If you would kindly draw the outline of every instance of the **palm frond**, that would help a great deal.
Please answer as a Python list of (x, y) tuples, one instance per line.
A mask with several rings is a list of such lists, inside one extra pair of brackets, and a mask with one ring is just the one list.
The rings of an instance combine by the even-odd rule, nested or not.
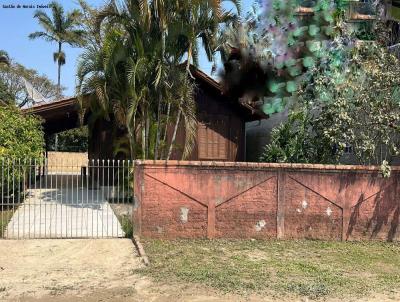
[(38, 19), (39, 24), (43, 27), (47, 34), (56, 32), (56, 30), (53, 23), (51, 19), (44, 11), (38, 10), (34, 12), (34, 18)]
[(62, 32), (63, 28), (64, 20), (64, 10), (63, 8), (58, 2), (54, 1), (50, 3), (50, 5), (52, 12), (52, 21), (54, 28), (54, 32)]
[[(201, 47), (205, 49), (209, 60), (213, 60), (218, 46), (217, 35), (220, 24), (232, 16), (223, 10), (221, 0), (190, 0), (182, 1), (150, 0), (111, 0), (105, 7), (96, 13), (95, 23), (101, 39), (100, 47), (90, 47), (86, 44), (84, 53), (80, 56), (77, 72), (77, 90), (81, 94), (88, 92), (96, 96), (91, 105), (91, 110), (111, 114), (129, 135), (131, 151), (138, 155), (134, 149), (143, 144), (144, 149), (140, 151), (145, 157), (154, 155), (152, 147), (156, 145), (166, 150), (168, 144), (157, 140), (166, 140), (165, 131), (170, 124), (179, 118), (186, 134), (183, 156), (187, 158), (193, 149), (197, 125), (196, 116), (196, 105), (194, 99), (194, 87), (191, 82), (189, 69), (183, 70), (178, 66), (185, 59), (198, 65), (198, 57)], [(65, 23), (72, 23), (67, 17)], [(202, 45), (198, 44), (199, 37), (202, 41)], [(240, 1), (232, 1), (239, 6)]]
[(31, 39), (44, 38), (46, 41), (51, 42), (56, 41), (56, 38), (44, 32), (37, 31), (37, 32), (32, 33), (28, 36), (30, 40)]
[(82, 14), (80, 10), (78, 9), (76, 9), (68, 13), (67, 14), (65, 18), (64, 27), (66, 28), (70, 28), (76, 25), (79, 25), (82, 20)]

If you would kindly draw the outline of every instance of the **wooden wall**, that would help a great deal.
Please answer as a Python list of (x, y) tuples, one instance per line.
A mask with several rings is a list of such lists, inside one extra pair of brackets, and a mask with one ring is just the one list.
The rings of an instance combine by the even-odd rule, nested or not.
[[(191, 154), (187, 159), (192, 160), (234, 161), (244, 161), (245, 157), (245, 122), (235, 110), (231, 108), (228, 100), (211, 93), (209, 93), (202, 89), (198, 89), (196, 95), (198, 125), (197, 132), (196, 143)], [(181, 160), (185, 137), (184, 125), (182, 123), (179, 128), (176, 140), (177, 148), (170, 159)], [(172, 137), (172, 126), (169, 132), (169, 137)]]
[[(240, 112), (236, 112), (229, 100), (220, 96), (214, 92), (208, 92), (204, 89), (199, 88), (196, 92), (195, 97), (197, 105), (197, 112), (198, 124), (196, 142), (191, 154), (187, 159), (192, 160), (233, 161), (245, 161), (245, 123), (244, 119), (240, 117)], [(116, 142), (115, 135), (118, 131), (111, 122), (98, 120), (94, 127), (95, 130), (89, 139), (89, 159), (110, 159), (115, 158), (114, 151), (114, 147)], [(170, 160), (181, 160), (185, 139), (185, 133), (183, 119), (177, 131), (176, 146)], [(171, 124), (168, 131), (169, 144), (172, 136), (174, 125)]]

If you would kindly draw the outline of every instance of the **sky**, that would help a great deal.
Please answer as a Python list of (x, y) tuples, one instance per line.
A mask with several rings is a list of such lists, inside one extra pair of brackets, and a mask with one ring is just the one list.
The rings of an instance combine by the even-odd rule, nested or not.
[[(56, 45), (41, 39), (31, 40), (27, 36), (34, 31), (42, 31), (33, 15), (37, 5), (47, 5), (50, 1), (43, 0), (33, 0), (29, 1), (23, 0), (0, 0), (0, 49), (5, 50), (14, 61), (23, 65), (27, 68), (32, 68), (45, 75), (56, 83), (57, 81), (57, 65), (53, 60), (53, 54), (56, 50)], [(61, 84), (67, 89), (63, 92), (65, 96), (73, 96), (74, 94), (76, 65), (78, 56), (82, 53), (82, 49), (77, 48), (73, 48), (67, 45), (63, 45), (63, 49), (66, 54), (66, 65), (63, 66), (61, 72)], [(200, 56), (200, 68), (205, 72), (210, 74), (212, 64), (206, 58), (203, 51)], [(77, 1), (73, 0), (59, 1), (64, 6), (65, 12), (78, 7)], [(254, 0), (242, 0), (242, 16), (251, 9)], [(99, 8), (105, 1), (103, 0), (87, 0), (89, 4)], [(34, 6), (34, 8), (23, 8), (24, 4)], [(4, 8), (9, 5), (14, 5), (16, 8)], [(223, 5), (228, 9), (232, 7), (227, 4)], [(50, 14), (50, 9), (43, 9)], [(17, 8), (18, 4), (22, 8)]]

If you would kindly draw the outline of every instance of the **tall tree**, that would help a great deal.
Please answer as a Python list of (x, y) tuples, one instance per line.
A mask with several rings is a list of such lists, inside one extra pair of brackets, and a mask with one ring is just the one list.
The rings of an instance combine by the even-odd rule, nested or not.
[(359, 44), (345, 52), (345, 63), (338, 66), (334, 64), (336, 53), (336, 48), (331, 50), (330, 62), (325, 62), (308, 72), (307, 80), (301, 87), (297, 106), (293, 108), (288, 121), (273, 131), (271, 144), (267, 145), (261, 161), (325, 163), (339, 163), (344, 152), (351, 150), (357, 162), (364, 165), (380, 164), (384, 175), (389, 175), (390, 169), (389, 165), (400, 153), (400, 107), (399, 103), (400, 89), (400, 79), (399, 60), (384, 48), (376, 43)]
[(57, 2), (51, 2), (52, 15), (50, 16), (41, 10), (37, 10), (34, 14), (34, 18), (36, 18), (44, 31), (37, 31), (29, 35), (29, 39), (34, 39), (41, 38), (49, 42), (55, 42), (58, 46), (58, 50), (53, 55), (54, 62), (57, 62), (58, 68), (57, 84), (59, 89), (59, 93), (61, 94), (61, 66), (66, 63), (66, 55), (62, 49), (63, 44), (68, 44), (72, 46), (77, 46), (82, 45), (84, 38), (84, 31), (80, 29), (81, 15), (80, 11), (76, 9), (69, 12), (65, 13), (62, 5)]
[[(232, 90), (235, 95), (252, 106), (258, 105), (267, 115), (282, 111), (291, 99), (297, 95), (299, 85), (306, 71), (312, 68), (320, 60), (326, 59), (326, 47), (335, 30), (334, 17), (334, 0), (299, 1), (295, 0), (264, 0), (263, 9), (247, 20), (245, 26), (240, 24), (235, 26), (250, 35), (243, 45), (243, 35), (236, 37), (236, 41), (230, 39), (236, 51), (235, 56), (229, 56), (231, 49), (226, 56), (225, 69), (221, 74), (222, 81), (227, 90)], [(298, 9), (301, 2), (308, 6), (306, 11), (311, 11), (313, 15), (303, 16), (298, 16)]]
[[(54, 83), (44, 75), (40, 75), (35, 69), (28, 69), (8, 58), (8, 65), (4, 65), (0, 64), (0, 97), (4, 103), (21, 107), (33, 105), (35, 101), (39, 102), (48, 101), (60, 95), (60, 91), (57, 85)], [(62, 92), (63, 87), (61, 87)]]
[[(234, 14), (222, 12), (220, 1), (146, 1), (132, 0), (119, 2), (113, 1), (104, 9), (97, 14), (98, 28), (97, 37), (103, 37), (102, 41), (88, 44), (78, 66), (78, 94), (83, 95), (89, 93), (96, 95), (90, 102), (91, 110), (106, 118), (112, 118), (127, 131), (131, 156), (136, 157), (161, 159), (169, 157), (175, 145), (174, 140), (178, 126), (183, 123), (186, 134), (186, 140), (183, 150), (183, 157), (188, 156), (193, 145), (196, 126), (196, 110), (193, 98), (193, 83), (189, 80), (191, 63), (197, 64), (198, 48), (197, 40), (202, 39), (211, 60), (214, 48), (213, 37), (220, 23)], [(171, 123), (175, 123), (173, 139), (167, 144), (167, 128)], [(185, 59), (186, 63), (182, 68), (181, 64)]]
[[(0, 79), (0, 105), (2, 105), (8, 103), (12, 98), (10, 93), (9, 93), (7, 88), (4, 82)], [(1, 50), (0, 51), (0, 68), (3, 68), (9, 66), (9, 60), (8, 55), (5, 51)]]

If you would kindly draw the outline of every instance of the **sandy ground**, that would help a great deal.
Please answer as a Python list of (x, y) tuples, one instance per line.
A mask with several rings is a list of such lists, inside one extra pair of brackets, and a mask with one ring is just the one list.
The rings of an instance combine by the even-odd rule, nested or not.
[[(0, 301), (51, 302), (84, 301), (88, 302), (135, 301), (155, 301), (159, 302), (178, 301), (198, 302), (202, 301), (223, 302), (246, 301), (254, 302), (265, 301), (282, 301), (282, 299), (264, 296), (249, 296), (225, 295), (206, 288), (193, 285), (176, 284), (169, 282), (158, 284), (136, 273), (135, 269), (143, 267), (141, 261), (137, 254), (131, 241), (126, 239), (66, 240), (46, 240), (0, 241)], [(387, 295), (353, 300), (340, 299), (327, 301), (400, 301), (400, 296)], [(304, 298), (287, 298), (286, 301), (309, 301)]]
[(6, 240), (0, 241), (0, 301), (7, 300), (13, 301), (27, 297), (38, 298), (46, 296), (61, 296), (65, 294), (84, 296), (100, 290), (106, 291), (116, 288), (130, 288), (140, 280), (133, 274), (133, 270), (141, 267), (141, 262), (131, 241), (127, 239), (64, 240), (28, 240), (12, 241)]

